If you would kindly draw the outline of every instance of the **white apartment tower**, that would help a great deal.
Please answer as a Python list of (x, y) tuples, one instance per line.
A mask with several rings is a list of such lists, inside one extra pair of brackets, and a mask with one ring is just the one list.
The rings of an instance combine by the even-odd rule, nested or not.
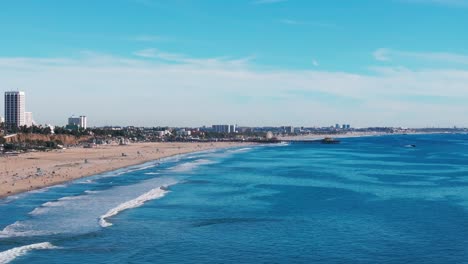
[(25, 93), (21, 91), (9, 91), (5, 93), (5, 123), (6, 127), (19, 127), (25, 125)]
[(30, 127), (34, 125), (34, 122), (32, 112), (25, 112), (25, 125), (28, 127)]
[(68, 119), (68, 125), (73, 126), (78, 126), (76, 127), (86, 129), (87, 127), (87, 118), (86, 116), (82, 116), (76, 117), (73, 116)]
[(87, 117), (85, 116), (80, 116), (80, 125), (83, 129), (87, 129)]

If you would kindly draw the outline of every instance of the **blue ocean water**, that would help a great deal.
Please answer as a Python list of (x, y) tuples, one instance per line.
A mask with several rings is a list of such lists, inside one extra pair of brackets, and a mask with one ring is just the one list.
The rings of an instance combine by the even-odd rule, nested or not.
[(247, 147), (190, 154), (98, 175), (73, 182), (0, 200), (0, 263), (355, 263), (468, 263), (468, 135), (399, 135), (375, 137), (343, 139), (340, 145), (298, 144)]

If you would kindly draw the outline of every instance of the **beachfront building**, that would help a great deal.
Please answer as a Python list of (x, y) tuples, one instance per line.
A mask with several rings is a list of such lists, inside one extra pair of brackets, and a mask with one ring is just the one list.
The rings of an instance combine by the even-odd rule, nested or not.
[(230, 125), (230, 132), (233, 133), (237, 133), (237, 125)]
[(28, 128), (29, 127), (33, 126), (34, 123), (33, 118), (33, 113), (31, 112), (25, 112), (25, 124)]
[(212, 126), (213, 132), (220, 133), (231, 133), (231, 126), (229, 125), (214, 125)]
[(176, 131), (177, 136), (185, 136), (183, 137), (191, 136), (191, 131), (189, 130), (183, 129), (179, 129), (181, 130)]
[(8, 128), (16, 128), (25, 125), (25, 93), (21, 91), (7, 91), (4, 98), (5, 100), (5, 126)]
[(87, 117), (85, 116), (81, 116), (77, 117), (71, 116), (73, 117), (68, 118), (68, 123), (67, 127), (70, 128), (77, 128), (75, 129), (81, 128), (86, 129), (87, 127)]
[(294, 132), (294, 127), (292, 126), (283, 126), (281, 127), (282, 133), (293, 134)]

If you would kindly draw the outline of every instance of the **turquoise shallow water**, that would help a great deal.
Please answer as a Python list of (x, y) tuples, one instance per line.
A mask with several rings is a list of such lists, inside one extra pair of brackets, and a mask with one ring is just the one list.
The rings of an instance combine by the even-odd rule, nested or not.
[[(166, 160), (160, 164), (151, 163), (81, 179), (71, 183), (0, 200), (0, 263), (468, 263), (468, 135), (404, 135), (346, 139), (339, 145), (303, 144), (260, 146), (191, 154)], [(415, 144), (417, 148), (408, 148), (407, 144)]]

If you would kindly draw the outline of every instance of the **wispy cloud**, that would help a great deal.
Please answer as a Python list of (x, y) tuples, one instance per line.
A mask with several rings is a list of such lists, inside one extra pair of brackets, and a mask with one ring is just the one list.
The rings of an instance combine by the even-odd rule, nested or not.
[(206, 67), (213, 67), (217, 66), (221, 67), (225, 66), (236, 67), (241, 67), (246, 66), (256, 57), (251, 56), (240, 58), (234, 58), (226, 56), (222, 57), (208, 58), (194, 58), (183, 54), (166, 52), (153, 48), (149, 48), (147, 49), (139, 50), (132, 53), (136, 56), (151, 59), (155, 59), (160, 60), (171, 63), (203, 66)]
[(320, 66), (319, 65), (318, 61), (314, 59), (312, 61), (312, 65), (316, 67)]
[(135, 51), (133, 54), (140, 57), (149, 58), (158, 58), (159, 56), (158, 50), (153, 48), (148, 48), (150, 49), (146, 49)]
[(380, 48), (373, 52), (373, 57), (378, 61), (390, 61), (389, 54), (389, 50), (384, 48)]
[(441, 62), (457, 64), (461, 64), (468, 65), (468, 55), (446, 52), (419, 52), (405, 51), (395, 50), (384, 48), (380, 48), (373, 52), (374, 58), (379, 61), (391, 61), (399, 59), (403, 59), (407, 58), (415, 60), (420, 60), (437, 62)]
[[(277, 69), (262, 69), (249, 58), (233, 59), (228, 57), (212, 58), (198, 58), (176, 53), (167, 53), (153, 48), (136, 52), (140, 57), (131, 58), (88, 52), (67, 58), (0, 58), (0, 78), (4, 87), (17, 87), (28, 92), (28, 109), (34, 112), (39, 122), (65, 123), (65, 113), (73, 113), (80, 109), (90, 116), (90, 122), (100, 125), (109, 124), (160, 125), (198, 125), (222, 122), (231, 122), (246, 125), (280, 125), (284, 124), (303, 125), (328, 125), (345, 117), (347, 122), (357, 125), (393, 125), (414, 126), (437, 125), (468, 125), (465, 117), (459, 113), (468, 112), (468, 106), (464, 103), (468, 98), (468, 71), (458, 70), (412, 70), (404, 68), (382, 68), (370, 75), (341, 72)], [(78, 91), (74, 96), (75, 100), (63, 100), (63, 93)], [(53, 102), (44, 106), (43, 101)], [(82, 101), (87, 102), (84, 110)]]
[(256, 0), (251, 3), (256, 4), (271, 4), (283, 2), (285, 2), (288, 0)]

